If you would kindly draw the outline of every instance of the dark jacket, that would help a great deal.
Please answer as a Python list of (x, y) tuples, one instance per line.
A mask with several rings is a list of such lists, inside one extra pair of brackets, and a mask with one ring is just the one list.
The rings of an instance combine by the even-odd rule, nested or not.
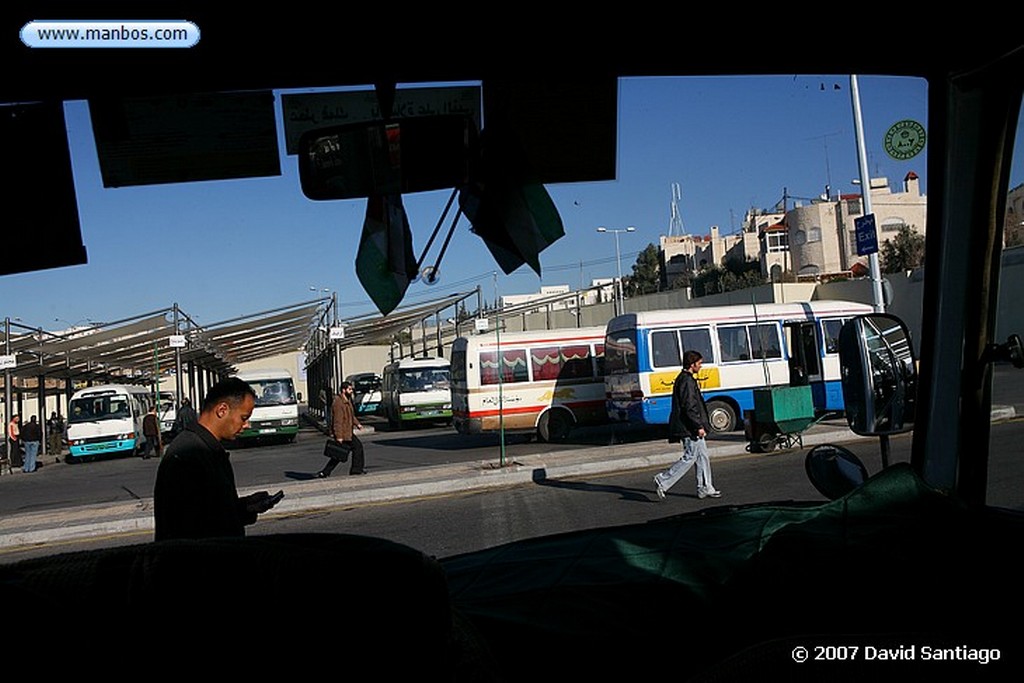
[(30, 421), (21, 426), (21, 440), (24, 442), (38, 442), (42, 440), (42, 430), (41, 423)]
[(669, 420), (669, 442), (678, 442), (685, 438), (695, 439), (699, 438), (698, 429), (704, 429), (705, 433), (710, 431), (709, 420), (705, 404), (698, 384), (693, 374), (684, 369), (677, 377), (673, 386), (671, 410)]
[(240, 537), (245, 535), (244, 526), (256, 522), (256, 513), (246, 511), (244, 503), (239, 500), (229, 455), (217, 438), (204, 427), (197, 423), (185, 429), (167, 448), (159, 466), (154, 490), (155, 536), (157, 541), (178, 538)]

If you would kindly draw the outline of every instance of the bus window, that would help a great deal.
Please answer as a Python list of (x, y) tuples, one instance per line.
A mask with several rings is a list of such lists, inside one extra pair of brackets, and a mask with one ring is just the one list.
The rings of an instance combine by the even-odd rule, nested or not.
[(747, 330), (745, 326), (719, 326), (718, 330), (719, 344), (722, 356), (722, 362), (746, 361), (751, 359)]
[(531, 350), (530, 354), (534, 381), (555, 380), (559, 378), (561, 367), (561, 357), (558, 347), (539, 347)]
[(637, 354), (636, 329), (609, 332), (605, 345), (605, 374), (612, 375), (636, 373), (638, 371)]
[(774, 324), (759, 324), (749, 326), (749, 331), (751, 339), (751, 345), (753, 349), (753, 357), (758, 359), (769, 358), (782, 358), (781, 345), (778, 326)]
[(596, 372), (596, 377), (600, 378), (604, 376), (606, 371), (605, 364), (605, 348), (604, 344), (594, 344), (594, 356)]
[(570, 379), (593, 378), (593, 371), (590, 359), (590, 347), (582, 345), (574, 345), (572, 346), (564, 346), (559, 349), (562, 367), (560, 376), (564, 379)]
[(846, 319), (821, 320), (822, 331), (824, 339), (825, 354), (838, 354), (838, 339), (840, 330)]
[(673, 329), (672, 331), (656, 331), (651, 333), (652, 363), (654, 367), (675, 367), (681, 364), (681, 356), (678, 343), (678, 333)]
[(714, 363), (714, 358), (711, 340), (709, 328), (698, 328), (696, 329), (685, 329), (680, 331), (683, 352), (693, 350), (700, 353), (705, 363)]
[[(501, 383), (529, 382), (526, 353), (525, 349), (516, 349), (500, 351), (502, 356)], [(499, 384), (497, 356), (497, 352), (482, 352), (480, 356), (481, 372), (481, 384)]]

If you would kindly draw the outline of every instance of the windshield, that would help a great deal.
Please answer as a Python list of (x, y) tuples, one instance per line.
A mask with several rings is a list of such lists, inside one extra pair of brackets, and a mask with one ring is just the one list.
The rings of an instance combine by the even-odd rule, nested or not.
[[(717, 446), (750, 443), (743, 424), (757, 389), (802, 379), (784, 330), (794, 318), (749, 315), (703, 323), (681, 313), (662, 327), (613, 329), (603, 339), (605, 385), (592, 380), (592, 362), (579, 372), (580, 343), (561, 356), (556, 338), (530, 348), (502, 341), (503, 334), (596, 326), (655, 313), (724, 306), (807, 305), (817, 301), (873, 302), (869, 255), (859, 253), (858, 224), (866, 214), (865, 191), (872, 200), (889, 311), (905, 320), (915, 341), (922, 336), (926, 278), (922, 246), (931, 236), (928, 212), (930, 148), (915, 149), (913, 137), (885, 140), (895, 124), (907, 121), (929, 126), (929, 84), (921, 78), (867, 75), (859, 80), (869, 177), (861, 178), (849, 75), (803, 73), (772, 76), (621, 77), (566, 120), (536, 104), (541, 121), (530, 131), (551, 133), (528, 151), (532, 160), (552, 156), (546, 180), (529, 196), (560, 217), (558, 227), (529, 234), (530, 258), (507, 270), (509, 245), (485, 240), (461, 215), (437, 271), (441, 285), (397, 275), (366, 249), (367, 198), (318, 201), (302, 194), (297, 146), (305, 124), (349, 109), (351, 91), (372, 99), (373, 85), (267, 90), (268, 97), (223, 102), (213, 113), (228, 112), (226, 129), (247, 136), (222, 157), (205, 147), (218, 134), (205, 131), (188, 157), (208, 166), (207, 177), (153, 179), (113, 133), (149, 120), (143, 112), (173, 112), (172, 102), (144, 100), (114, 112), (82, 99), (62, 104), (81, 215), (93, 260), (87, 265), (5, 277), (5, 302), (34, 329), (40, 321), (122, 320), (167, 306), (167, 288), (119, 287), (125, 282), (174, 281), (183, 334), (180, 372), (165, 336), (153, 333), (161, 373), (198, 407), (210, 383), (187, 365), (205, 360), (208, 372), (259, 373), (245, 364), (265, 354), (295, 378), (251, 381), (257, 406), (294, 405), (299, 391), (310, 403), (301, 428), (327, 424), (340, 380), (351, 376), (360, 395), (378, 390), (380, 379), (366, 376), (414, 357), (448, 359), (466, 389), (452, 417), (442, 402), (416, 443), (403, 431), (412, 416), (394, 413), (363, 418), (367, 462), (384, 470), (415, 447), (480, 462), (550, 453), (549, 439), (567, 452), (626, 453), (633, 447), (652, 458), (679, 450), (665, 441), (672, 386), (687, 350), (705, 358), (701, 384), (714, 428), (708, 439), (717, 469)], [(818, 352), (810, 420), (846, 439), (836, 342), (842, 320), (834, 313), (808, 337), (806, 353)], [(414, 261), (433, 266), (442, 233), (421, 258), (453, 192), (451, 186), (401, 194)], [(403, 368), (388, 389), (406, 392), (451, 390), (448, 368)], [(66, 409), (69, 423), (128, 415), (126, 400), (106, 398), (72, 402)], [(277, 467), (258, 475), (269, 479), (321, 467), (274, 443), (259, 455), (281, 453)], [(487, 82), (398, 84), (398, 92), (451, 87), (486, 106)], [(814, 490), (753, 488), (744, 502), (815, 498)], [(451, 356), (453, 338), (496, 335), (502, 347)], [(1001, 335), (1019, 331), (1020, 301), (1004, 295)], [(147, 337), (132, 373), (154, 373), (153, 342)], [(688, 511), (702, 499), (672, 495), (660, 515)], [(307, 321), (277, 320), (281, 306), (306, 304)], [(910, 461), (911, 435), (893, 437), (895, 460)], [(173, 147), (151, 163), (167, 171), (186, 149)], [(998, 390), (1015, 386), (999, 367), (995, 392), (1003, 406), (1015, 401)], [(385, 317), (373, 297), (387, 290), (397, 307)], [(649, 468), (630, 488), (649, 486), (658, 461)], [(239, 287), (234, 296), (210, 296), (224, 282)], [(1024, 179), (1017, 165), (1009, 178), (1018, 198)], [(165, 134), (193, 135), (187, 120)], [(743, 452), (750, 469), (772, 466)], [(402, 106), (427, 110), (449, 98)], [(219, 327), (225, 330), (219, 346), (205, 345)], [(159, 140), (137, 130), (139, 148)], [(144, 233), (126, 216), (146, 216)], [(580, 150), (594, 152), (583, 165), (575, 162)], [(481, 529), (479, 546), (498, 542)], [(267, 313), (260, 326), (243, 316)], [(1019, 257), (1004, 268), (1012, 281)], [(723, 491), (742, 487), (724, 478)], [(301, 327), (298, 342), (284, 333)], [(468, 196), (457, 204), (470, 213)]]
[(127, 418), (131, 416), (129, 398), (125, 395), (113, 395), (109, 396), (100, 396), (75, 399), (71, 401), (69, 413), (69, 424)]
[(422, 369), (404, 369), (400, 370), (399, 387), (400, 391), (404, 393), (424, 391), (446, 390), (450, 388), (450, 368), (424, 368)]
[(249, 380), (248, 383), (256, 393), (256, 406), (288, 405), (297, 403), (292, 380), (288, 379), (277, 379), (273, 380)]

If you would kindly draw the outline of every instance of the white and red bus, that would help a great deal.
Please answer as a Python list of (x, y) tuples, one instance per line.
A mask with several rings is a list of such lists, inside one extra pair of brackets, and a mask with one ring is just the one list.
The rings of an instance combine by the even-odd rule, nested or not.
[(458, 432), (468, 434), (505, 430), (516, 431), (536, 431), (540, 439), (546, 441), (563, 441), (574, 427), (606, 422), (604, 371), (605, 327), (592, 327), (495, 334), (491, 333), (458, 338), (453, 342), (451, 357), (453, 421)]

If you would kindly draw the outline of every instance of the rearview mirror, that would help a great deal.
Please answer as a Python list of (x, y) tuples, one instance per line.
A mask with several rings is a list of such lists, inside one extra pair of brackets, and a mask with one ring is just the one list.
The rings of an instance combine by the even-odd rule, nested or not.
[(883, 436), (912, 430), (916, 402), (917, 372), (909, 332), (900, 318), (886, 314), (872, 314), (851, 319), (841, 329), (839, 337), (839, 350), (842, 384), (846, 415), (851, 430), (858, 434)]
[(298, 158), (300, 179), (304, 196), (314, 200), (346, 199), (455, 188), (466, 184), (477, 147), (476, 125), (469, 117), (457, 115), (438, 115), (406, 118), (387, 121), (369, 121), (308, 131), (300, 137)]

